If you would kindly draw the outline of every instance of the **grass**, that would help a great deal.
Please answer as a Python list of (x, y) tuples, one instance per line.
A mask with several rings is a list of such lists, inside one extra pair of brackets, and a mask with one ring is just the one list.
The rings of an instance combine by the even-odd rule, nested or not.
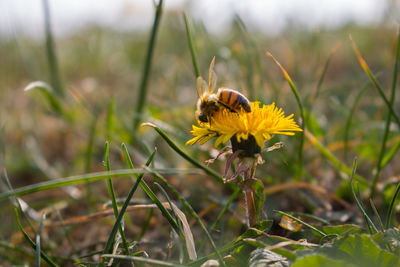
[[(79, 32), (55, 38), (48, 1), (42, 1), (45, 9), (45, 33), (43, 41), (17, 34), (14, 39), (0, 38), (0, 57), (7, 67), (0, 66), (0, 153), (0, 206), (2, 210), (0, 230), (0, 265), (36, 265), (65, 266), (120, 265), (129, 261), (138, 266), (197, 266), (214, 260), (221, 266), (247, 266), (250, 262), (267, 261), (279, 254), (296, 266), (318, 266), (347, 263), (357, 267), (357, 262), (376, 262), (380, 254), (378, 267), (400, 264), (398, 198), (399, 191), (399, 122), (396, 96), (400, 41), (393, 27), (381, 25), (367, 26), (346, 25), (336, 29), (321, 29), (318, 33), (288, 28), (276, 36), (268, 36), (247, 25), (246, 17), (235, 17), (231, 27), (217, 36), (208, 32), (201, 21), (181, 13), (163, 12), (163, 1), (155, 3), (153, 24), (149, 32), (123, 32), (91, 25)], [(251, 100), (268, 104), (274, 102), (288, 114), (292, 114), (305, 131), (296, 138), (275, 136), (268, 145), (283, 141), (283, 147), (263, 154), (264, 164), (258, 166), (255, 177), (259, 181), (247, 186), (255, 193), (255, 207), (263, 207), (253, 228), (247, 228), (243, 188), (237, 183), (225, 183), (222, 177), (228, 159), (224, 155), (210, 164), (204, 163), (219, 152), (209, 144), (185, 147), (191, 127), (195, 123), (196, 77), (204, 75), (213, 56), (217, 59), (215, 68), (219, 85), (239, 90)], [(298, 232), (292, 232), (279, 226), (282, 215), (303, 226)], [(226, 166), (233, 171), (239, 166), (233, 163)], [(274, 58), (273, 62), (264, 55), (268, 51)], [(358, 162), (351, 167), (349, 162), (356, 157)]]

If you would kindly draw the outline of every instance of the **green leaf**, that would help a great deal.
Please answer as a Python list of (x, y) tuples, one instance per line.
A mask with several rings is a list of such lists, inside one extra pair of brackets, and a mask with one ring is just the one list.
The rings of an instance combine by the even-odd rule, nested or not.
[(343, 225), (329, 226), (325, 226), (321, 228), (324, 233), (328, 235), (342, 235), (346, 233), (350, 233), (351, 232), (353, 234), (357, 233), (361, 233), (362, 229), (362, 228), (356, 225), (350, 224), (345, 224)]
[[(378, 267), (383, 267), (400, 266), (400, 259), (396, 256), (386, 250), (380, 248), (377, 243), (375, 243), (370, 235), (363, 234), (361, 235), (350, 235), (336, 239), (331, 243), (325, 244), (319, 248), (312, 250), (307, 250), (299, 251), (296, 253), (298, 257), (295, 264), (299, 261), (302, 262), (300, 258), (307, 258), (313, 255), (320, 254), (332, 260), (340, 261), (344, 261), (343, 264), (353, 264), (348, 266)], [(313, 263), (306, 266), (329, 266), (323, 263), (319, 264), (317, 260), (314, 265)], [(293, 265), (294, 266), (305, 266), (307, 265)], [(342, 264), (333, 266), (343, 266)]]
[(390, 228), (383, 233), (381, 232), (374, 235), (373, 234), (373, 239), (380, 245), (382, 249), (388, 249), (392, 252), (399, 256), (400, 254), (400, 230), (396, 228)]
[(255, 250), (251, 253), (249, 260), (249, 267), (287, 267), (290, 265), (289, 264), (288, 260), (284, 257), (274, 252), (267, 249), (260, 248)]
[(310, 266), (314, 267), (318, 266), (329, 267), (338, 267), (336, 266), (345, 267), (355, 267), (355, 265), (344, 262), (346, 261), (339, 260), (335, 260), (331, 259), (324, 255), (320, 254), (318, 255), (312, 255), (302, 258), (298, 259), (295, 263), (290, 266), (295, 267), (310, 267)]

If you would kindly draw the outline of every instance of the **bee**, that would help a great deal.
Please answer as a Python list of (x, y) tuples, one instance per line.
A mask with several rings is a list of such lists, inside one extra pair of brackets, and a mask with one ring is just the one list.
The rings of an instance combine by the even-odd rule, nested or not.
[[(196, 116), (199, 121), (206, 123), (211, 121), (211, 117), (222, 108), (225, 108), (232, 112), (236, 113), (242, 109), (247, 112), (251, 112), (251, 106), (249, 100), (242, 94), (235, 90), (227, 88), (219, 88), (217, 93), (213, 93), (213, 88), (215, 87), (216, 81), (214, 72), (215, 56), (210, 65), (208, 79), (208, 84), (200, 77), (197, 78), (197, 90), (199, 98), (197, 102), (197, 107)], [(206, 87), (207, 89), (203, 92), (202, 88)]]

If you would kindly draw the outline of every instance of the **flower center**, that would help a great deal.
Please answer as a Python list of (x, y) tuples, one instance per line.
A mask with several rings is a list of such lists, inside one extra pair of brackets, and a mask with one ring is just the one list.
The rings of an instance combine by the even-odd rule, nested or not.
[(239, 157), (254, 157), (255, 154), (259, 154), (261, 151), (261, 147), (258, 146), (256, 141), (253, 135), (249, 134), (247, 139), (241, 138), (240, 142), (237, 141), (237, 138), (235, 134), (233, 137), (229, 140), (231, 140), (232, 148), (232, 152), (234, 153), (239, 150), (243, 151), (239, 154)]

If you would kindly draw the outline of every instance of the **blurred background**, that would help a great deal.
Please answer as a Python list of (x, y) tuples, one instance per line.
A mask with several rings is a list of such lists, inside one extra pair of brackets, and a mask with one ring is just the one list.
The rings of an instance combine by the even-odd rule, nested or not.
[[(349, 2), (344, 0), (334, 1), (299, 1), (291, 0), (282, 2), (277, 0), (265, 1), (253, 0), (244, 2), (223, 0), (215, 2), (211, 0), (199, 1), (171, 0), (165, 2), (165, 12), (170, 13), (185, 11), (193, 19), (202, 20), (209, 31), (213, 33), (220, 33), (226, 31), (230, 26), (235, 15), (245, 18), (247, 26), (267, 34), (278, 34), (287, 27), (295, 25), (311, 30), (322, 28), (334, 29), (348, 23), (355, 23), (361, 25), (371, 25), (381, 22), (383, 18), (390, 21), (396, 19), (396, 1), (362, 0), (357, 0)], [(95, 25), (112, 28), (118, 31), (146, 30), (151, 27), (154, 10), (154, 5), (153, 1), (118, 0), (114, 1), (102, 0), (98, 1), (92, 0), (73, 2), (62, 0), (54, 0), (50, 2), (53, 19), (54, 32), (58, 37), (83, 29), (89, 25)], [(43, 11), (40, 0), (32, 1), (17, 0), (10, 2), (4, 1), (0, 3), (1, 24), (0, 29), (2, 34), (27, 34), (31, 36), (43, 36)]]
[[(2, 0), (0, 4), (0, 138), (1, 150), (0, 167), (6, 167), (12, 186), (17, 187), (62, 177), (104, 170), (104, 141), (110, 140), (112, 169), (127, 168), (122, 160), (120, 143), (128, 144), (135, 166), (141, 166), (154, 147), (158, 148), (154, 166), (161, 168), (189, 168), (194, 167), (171, 150), (153, 129), (134, 128), (135, 118), (155, 123), (163, 129), (173, 141), (201, 163), (214, 156), (218, 151), (211, 145), (184, 147), (185, 142), (190, 139), (191, 125), (196, 123), (194, 115), (196, 102), (195, 77), (182, 13), (187, 14), (201, 76), (206, 76), (212, 56), (216, 56), (217, 85), (230, 87), (242, 92), (252, 101), (260, 101), (266, 104), (274, 102), (288, 115), (294, 113), (298, 123), (300, 116), (296, 100), (281, 72), (265, 54), (268, 50), (279, 60), (294, 81), (305, 106), (308, 130), (335, 156), (349, 167), (355, 157), (359, 157), (359, 174), (372, 182), (384, 132), (387, 108), (358, 63), (349, 39), (350, 33), (388, 96), (390, 91), (395, 57), (396, 35), (400, 14), (400, 2), (376, 0), (300, 1), (296, 0), (244, 1), (199, 1), (165, 0), (147, 84), (147, 97), (142, 114), (136, 114), (137, 101), (157, 2), (150, 1), (120, 0), (48, 1), (54, 52), (52, 65), (49, 59), (49, 48), (46, 42), (44, 1)], [(348, 183), (344, 182), (343, 175), (306, 139), (304, 147), (303, 173), (299, 178), (297, 166), (300, 135), (293, 137), (274, 137), (270, 143), (284, 141), (285, 148), (264, 155), (266, 163), (259, 168), (256, 176), (269, 186), (296, 181), (306, 181), (334, 193), (346, 200), (351, 200)], [(67, 201), (61, 210), (63, 217), (88, 214), (109, 200), (104, 182), (97, 182), (89, 185), (30, 194), (23, 198), (37, 211), (52, 203)], [(220, 208), (229, 199), (230, 191), (205, 175), (186, 175), (167, 177), (199, 212), (214, 204)], [(299, 194), (279, 191), (269, 195), (267, 215), (273, 216), (272, 209), (291, 210), (314, 213), (339, 210), (338, 205), (320, 197), (314, 198), (299, 188)], [(382, 170), (379, 180), (381, 203), (387, 203), (394, 190), (394, 183), (399, 180), (400, 160), (397, 154)], [(65, 92), (50, 97), (39, 90), (23, 91), (33, 81), (42, 81)], [(0, 227), (3, 239), (9, 239), (12, 205), (3, 202), (4, 218)], [(386, 150), (399, 148), (398, 126), (392, 122)], [(118, 178), (115, 182), (117, 195), (126, 196), (131, 181)], [(93, 232), (83, 238), (87, 245), (107, 231)], [(147, 215), (134, 217), (130, 230), (134, 232)], [(222, 175), (224, 167), (223, 159), (209, 166)], [(240, 233), (241, 223), (236, 225), (226, 218), (222, 221)], [(211, 209), (204, 218), (215, 218), (219, 212)], [(243, 215), (241, 203), (231, 209)], [(393, 107), (400, 113), (398, 96)], [(9, 188), (1, 181), (1, 192)], [(67, 244), (57, 248), (62, 254)], [(78, 237), (82, 229), (74, 229)], [(158, 233), (149, 231), (154, 239)], [(232, 230), (226, 240), (236, 233)], [(149, 227), (157, 227), (155, 220)]]

